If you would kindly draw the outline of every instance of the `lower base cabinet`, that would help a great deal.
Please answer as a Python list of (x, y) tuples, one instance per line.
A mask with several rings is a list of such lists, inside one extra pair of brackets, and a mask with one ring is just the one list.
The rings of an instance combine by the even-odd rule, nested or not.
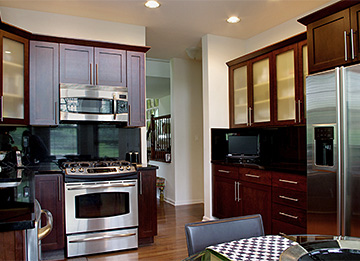
[(255, 214), (261, 214), (263, 222), (265, 234), (306, 234), (306, 176), (286, 173), (230, 166), (219, 164), (213, 164), (213, 216), (219, 218), (225, 218)]
[(18, 230), (14, 231), (0, 232), (0, 260), (26, 260), (26, 241), (25, 230)]
[(139, 245), (149, 244), (154, 242), (154, 236), (157, 235), (157, 216), (156, 181), (156, 170), (139, 170), (138, 173), (139, 189), (138, 204), (139, 226), (138, 234), (139, 240)]
[[(35, 197), (39, 202), (42, 209), (47, 209), (52, 213), (53, 217), (53, 230), (46, 237), (41, 240), (42, 251), (54, 250), (63, 249), (65, 245), (64, 213), (64, 189), (63, 178), (62, 174), (43, 174), (35, 176), (35, 182), (36, 190)], [(42, 226), (45, 226), (46, 222), (45, 218), (42, 216)]]

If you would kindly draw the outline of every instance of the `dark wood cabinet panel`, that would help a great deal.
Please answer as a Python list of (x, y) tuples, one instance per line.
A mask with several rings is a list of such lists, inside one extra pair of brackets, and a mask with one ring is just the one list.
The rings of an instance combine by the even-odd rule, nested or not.
[(25, 230), (18, 230), (14, 231), (0, 232), (0, 260), (26, 260), (26, 241)]
[(94, 84), (93, 79), (93, 47), (85, 46), (74, 45), (64, 44), (60, 44), (60, 83), (67, 83), (90, 84)]
[(354, 55), (356, 60), (360, 60), (360, 30), (360, 4), (359, 4), (350, 8), (351, 26), (353, 30), (353, 34), (354, 46), (353, 45), (354, 51)]
[(219, 176), (217, 177), (229, 178), (237, 180), (239, 179), (239, 169), (238, 167), (222, 165), (213, 165), (213, 171), (214, 175)]
[(95, 48), (95, 85), (122, 86), (126, 87), (126, 51), (124, 50), (109, 49), (103, 48)]
[(226, 218), (238, 216), (242, 215), (242, 205), (241, 207), (242, 202), (241, 200), (242, 196), (241, 192), (242, 192), (240, 184), (237, 180), (216, 176), (214, 177), (213, 194), (213, 216), (220, 218)]
[(156, 190), (156, 170), (142, 170), (138, 172), (139, 188), (138, 204), (139, 224), (139, 244), (144, 243), (148, 243), (153, 242), (154, 236), (157, 235), (157, 213)]
[(59, 90), (59, 75), (58, 71), (59, 59), (59, 45), (55, 43), (31, 41), (30, 44), (30, 125), (58, 125)]
[(257, 214), (261, 214), (263, 221), (265, 234), (271, 234), (271, 188), (270, 186), (251, 183), (249, 182), (241, 182), (242, 186), (242, 214), (244, 215)]
[(277, 172), (273, 171), (275, 172), (272, 172), (272, 185), (276, 187), (282, 188), (289, 189), (306, 192), (307, 188), (307, 184), (306, 181), (307, 177), (305, 175), (289, 174), (290, 173)]
[(0, 30), (0, 44), (1, 48), (0, 59), (0, 71), (1, 75), (0, 88), (1, 103), (0, 120), (0, 124), (13, 124), (28, 125), (29, 121), (29, 40), (22, 37)]
[(350, 30), (350, 17), (349, 10), (344, 10), (319, 20), (308, 25), (307, 30), (309, 53), (309, 71), (312, 72), (323, 70), (345, 64), (351, 62), (351, 53), (349, 52), (350, 46), (349, 36)]
[[(47, 209), (52, 213), (53, 217), (53, 229), (48, 236), (45, 237), (42, 241), (42, 251), (51, 250), (63, 249), (65, 241), (64, 230), (64, 202), (63, 179), (62, 174), (49, 174), (47, 175), (36, 175), (35, 178), (36, 193), (35, 196), (39, 202), (42, 209)], [(42, 226), (45, 226), (45, 219), (46, 218), (42, 217)]]
[(306, 209), (307, 205), (307, 202), (306, 193), (304, 192), (293, 190), (286, 189), (277, 187), (273, 187), (272, 190), (272, 201), (281, 204), (293, 207), (301, 208), (302, 209)]
[(129, 102), (129, 113), (128, 126), (137, 127), (145, 126), (145, 98), (146, 100), (145, 91), (145, 54), (140, 52), (127, 51), (127, 82), (129, 97), (128, 104)]
[(240, 178), (242, 181), (246, 181), (248, 182), (262, 184), (271, 186), (271, 172), (269, 171), (254, 169), (243, 168), (239, 168)]
[(281, 221), (273, 219), (272, 222), (272, 234), (275, 235), (289, 235), (302, 234), (306, 234), (306, 228), (301, 227), (297, 226)]
[(275, 203), (273, 203), (272, 208), (273, 215), (273, 219), (279, 220), (287, 223), (306, 228), (306, 212), (300, 209), (295, 208)]

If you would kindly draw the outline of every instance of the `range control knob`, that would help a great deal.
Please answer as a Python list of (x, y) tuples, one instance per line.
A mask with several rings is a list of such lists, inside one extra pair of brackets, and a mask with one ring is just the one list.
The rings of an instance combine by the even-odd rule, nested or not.
[(81, 167), (81, 169), (80, 167), (78, 171), (80, 172), (84, 172), (84, 168)]
[(131, 170), (131, 166), (129, 164), (126, 168), (127, 170)]
[(121, 170), (119, 171), (121, 171), (125, 170), (124, 169), (123, 165), (122, 167), (121, 165), (119, 169)]
[(75, 171), (76, 173), (76, 169), (73, 167), (71, 169), (70, 167), (70, 172), (74, 173)]

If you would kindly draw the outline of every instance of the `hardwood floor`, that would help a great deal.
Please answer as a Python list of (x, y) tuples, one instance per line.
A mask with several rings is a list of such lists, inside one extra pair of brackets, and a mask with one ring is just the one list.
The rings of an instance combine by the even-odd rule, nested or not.
[(123, 251), (105, 254), (93, 255), (85, 257), (67, 259), (74, 261), (81, 261), (85, 260), (92, 261), (106, 261), (125, 260), (134, 261), (138, 260), (157, 261), (182, 260), (187, 257), (187, 250), (184, 226), (187, 223), (202, 221), (203, 213), (203, 204), (195, 204), (175, 207), (165, 202), (158, 201), (158, 234), (155, 238), (154, 243), (146, 246), (142, 246), (135, 250)]

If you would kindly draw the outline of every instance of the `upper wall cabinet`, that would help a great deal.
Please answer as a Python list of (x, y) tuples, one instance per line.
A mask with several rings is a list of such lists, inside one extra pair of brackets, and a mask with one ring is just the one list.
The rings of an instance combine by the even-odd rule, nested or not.
[(2, 80), (0, 84), (0, 93), (1, 91), (0, 102), (1, 109), (0, 118), (0, 123), (5, 124), (27, 124), (29, 120), (28, 99), (29, 99), (28, 76), (29, 72), (28, 65), (28, 40), (16, 35), (4, 31), (0, 31), (0, 39), (2, 52), (1, 53), (1, 62), (0, 69), (2, 73)]
[(309, 72), (312, 73), (321, 71), (333, 68), (337, 66), (346, 65), (358, 62), (360, 59), (360, 37), (359, 33), (360, 25), (360, 5), (358, 1), (341, 1), (300, 19), (299, 22), (307, 26), (307, 34), (309, 53)]
[[(305, 95), (304, 78), (307, 74), (307, 57), (306, 40), (299, 41), (295, 38), (266, 48), (237, 59), (228, 63), (229, 67), (229, 93), (230, 115), (230, 127), (232, 128), (275, 125), (288, 125), (301, 124), (305, 123)], [(296, 42), (291, 44), (286, 44), (289, 42)]]
[(59, 75), (58, 71), (59, 57), (59, 44), (55, 43), (34, 41), (30, 41), (30, 125), (58, 125), (59, 121), (58, 115), (59, 113)]
[(76, 45), (60, 44), (60, 83), (74, 83), (96, 85), (121, 86), (126, 86), (126, 51), (124, 50), (110, 49)]
[(129, 109), (128, 126), (135, 127), (140, 127), (145, 126), (145, 71), (145, 54), (141, 52), (131, 51), (127, 51), (127, 76), (128, 98)]

